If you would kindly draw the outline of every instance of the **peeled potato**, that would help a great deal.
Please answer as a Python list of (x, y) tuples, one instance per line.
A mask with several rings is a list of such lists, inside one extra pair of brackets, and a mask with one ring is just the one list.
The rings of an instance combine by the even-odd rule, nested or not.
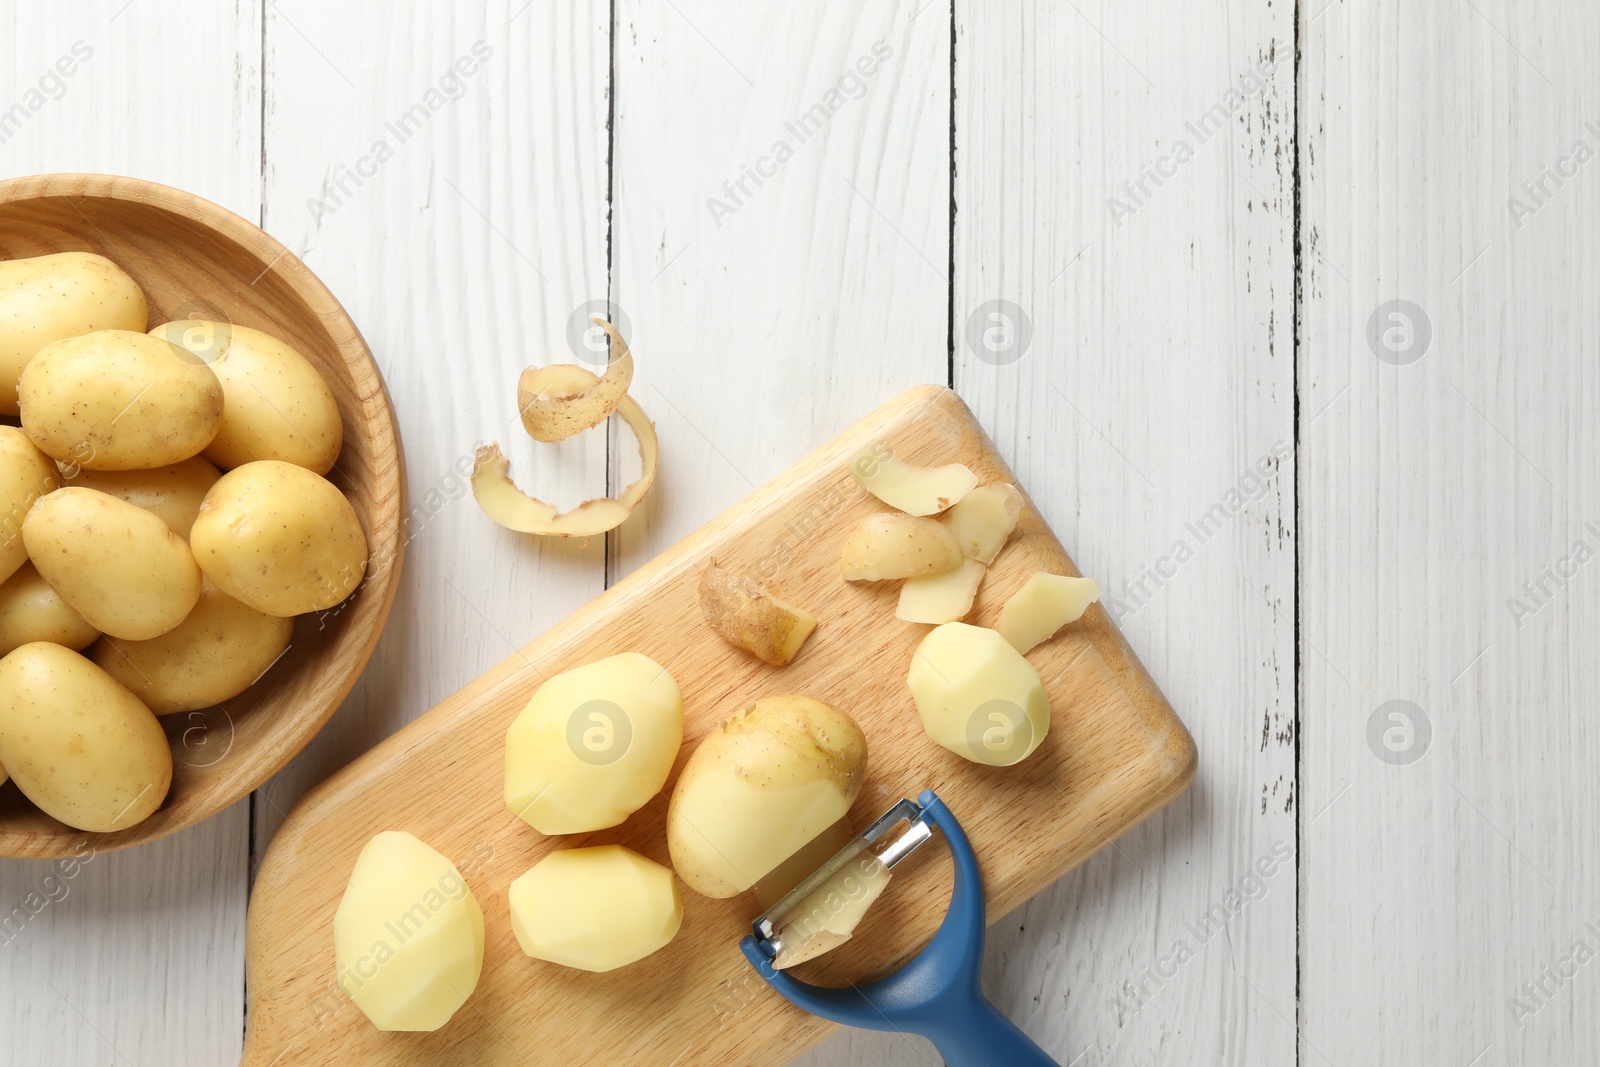
[(867, 581), (906, 578), (949, 571), (960, 565), (963, 557), (955, 538), (944, 526), (935, 520), (894, 513), (878, 513), (868, 517), (847, 539), (841, 553), (841, 572), (846, 580)]
[[(33, 505), (42, 497), (60, 487), (61, 480), (54, 464), (16, 427), (0, 426), (0, 510), (0, 579), (12, 575), (28, 558), (21, 532), (23, 524)], [(0, 396), (4, 393), (3, 383), (0, 383)]]
[(676, 680), (654, 660), (637, 653), (622, 653), (556, 674), (541, 685), (507, 730), (504, 796), (508, 808), (543, 834), (584, 833), (617, 825), (660, 792), (676, 758), (682, 740), (683, 702)]
[(46, 814), (77, 829), (99, 832), (121, 830), (139, 823), (161, 805), (173, 777), (171, 752), (159, 723), (139, 699), (78, 653), (54, 644), (36, 641), (19, 647), (0, 660), (0, 760), (25, 795)]
[(357, 589), (365, 576), (368, 548), (356, 511), (335, 485), (304, 467), (283, 461), (265, 460), (245, 464), (223, 475), (208, 492), (190, 531), (190, 545), (200, 568), (224, 593), (265, 614), (286, 617), (333, 607)]
[(92, 643), (101, 635), (48, 584), (32, 564), (25, 564), (0, 585), (0, 657), (25, 644), (37, 641), (50, 642), (71, 649), (83, 649)]
[(358, 857), (333, 920), (338, 985), (380, 1031), (434, 1031), (445, 1024), (473, 992), (480, 976), (484, 951), (483, 912), (457, 868), (442, 855), (406, 831), (383, 831), (370, 839)]
[(695, 750), (678, 779), (668, 811), (667, 836), (674, 867), (688, 887), (708, 897), (727, 898), (745, 891), (845, 815), (860, 789), (867, 758), (867, 742), (858, 725), (841, 710), (803, 695), (764, 696), (711, 732)]
[(137, 470), (175, 464), (202, 451), (217, 433), (223, 413), (223, 391), (214, 373), (191, 354), (163, 340), (130, 331), (109, 330), (58, 340), (39, 351), (24, 369), (17, 386), (23, 430), (43, 452), (62, 463), (93, 470)]
[(82, 618), (102, 633), (130, 640), (146, 640), (167, 632), (183, 621), (200, 597), (201, 573), (188, 547), (159, 517), (114, 496), (74, 485), (51, 492), (34, 504), (22, 526), (27, 552), (41, 575)]
[(145, 331), (147, 324), (147, 302), (137, 282), (109, 259), (89, 252), (67, 252), (0, 262), (0, 413), (16, 416), (19, 412), (16, 386), (26, 364), (41, 349), (54, 341), (103, 330)]
[(320, 475), (333, 468), (343, 444), (343, 426), (335, 398), (319, 371), (296, 348), (262, 331), (226, 322), (191, 319), (168, 322), (149, 332), (187, 350), (207, 364), (219, 380), (224, 399), (220, 429), (204, 450), (208, 460), (227, 470), (258, 460), (279, 460), (302, 466)]
[(162, 518), (177, 536), (187, 538), (202, 501), (212, 485), (220, 478), (221, 472), (205, 458), (196, 456), (176, 464), (149, 470), (125, 471), (97, 471), (71, 467), (63, 476), (63, 483), (94, 489), (122, 499)]
[(1009, 766), (1028, 758), (1044, 739), (1049, 728), (1050, 706), (1042, 683), (1035, 669), (997, 631), (952, 621), (930, 631), (914, 652), (907, 681), (927, 735), (935, 742), (968, 760), (993, 766)]
[(551, 852), (511, 884), (508, 895), (511, 927), (522, 950), (530, 957), (585, 971), (605, 972), (633, 963), (661, 949), (673, 939), (682, 923), (683, 905), (672, 871), (616, 844)]
[(154, 714), (162, 715), (211, 707), (246, 690), (288, 647), (294, 620), (263, 614), (222, 593), (211, 581), (204, 579), (198, 603), (177, 627), (150, 640), (132, 641), (103, 636), (90, 653), (94, 662), (143, 700)]

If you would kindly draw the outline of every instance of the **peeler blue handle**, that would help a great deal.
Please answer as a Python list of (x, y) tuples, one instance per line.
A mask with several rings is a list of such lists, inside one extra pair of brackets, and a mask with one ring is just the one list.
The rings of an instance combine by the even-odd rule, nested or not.
[(831, 988), (812, 986), (773, 968), (770, 956), (754, 936), (746, 936), (739, 946), (759, 974), (780, 994), (800, 1008), (834, 1022), (870, 1030), (917, 1033), (932, 1041), (949, 1067), (1060, 1067), (983, 996), (980, 986), (980, 970), (985, 941), (985, 909), (981, 877), (971, 845), (955, 817), (931, 789), (920, 793), (921, 820), (938, 828), (945, 837), (954, 862), (954, 884), (948, 912), (933, 938), (916, 957), (896, 972), (868, 985)]

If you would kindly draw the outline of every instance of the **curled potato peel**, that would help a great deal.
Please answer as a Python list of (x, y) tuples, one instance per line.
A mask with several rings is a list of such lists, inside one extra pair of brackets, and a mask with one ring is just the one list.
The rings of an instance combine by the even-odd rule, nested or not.
[(569, 373), (573, 369), (584, 369), (561, 364), (525, 369), (518, 380), (518, 407), (524, 427), (535, 440), (548, 443), (558, 442), (601, 423), (623, 403), (632, 381), (634, 365), (631, 352), (615, 326), (596, 314), (590, 320), (608, 333), (614, 350), (603, 376), (575, 385), (579, 380)]
[[(471, 481), (474, 495), (481, 508), (498, 524), (519, 532), (565, 537), (587, 537), (607, 532), (621, 524), (644, 497), (655, 480), (659, 456), (659, 442), (652, 422), (635, 400), (624, 394), (615, 402), (614, 411), (629, 425), (638, 441), (641, 461), (641, 475), (618, 496), (591, 499), (566, 512), (559, 512), (555, 506), (524, 493), (509, 479), (508, 461), (495, 442), (478, 449)], [(540, 369), (546, 389), (572, 393), (596, 385), (601, 379), (581, 366), (562, 364)]]

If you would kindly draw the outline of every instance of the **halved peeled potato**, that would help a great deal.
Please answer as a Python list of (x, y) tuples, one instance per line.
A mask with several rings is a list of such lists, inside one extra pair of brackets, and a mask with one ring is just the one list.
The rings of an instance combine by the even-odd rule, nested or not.
[(1021, 589), (1010, 598), (1002, 609), (995, 629), (1020, 653), (1025, 653), (1057, 632), (1061, 627), (1080, 618), (1091, 604), (1099, 599), (1100, 591), (1098, 584), (1092, 579), (1039, 572), (1031, 576)]
[(878, 513), (868, 517), (847, 539), (841, 554), (841, 572), (846, 580), (867, 581), (906, 578), (949, 571), (960, 565), (963, 557), (955, 537), (940, 523), (934, 520), (893, 513)]
[(508, 895), (512, 930), (522, 950), (530, 957), (585, 971), (607, 972), (637, 961), (661, 949), (673, 939), (682, 923), (683, 903), (672, 871), (620, 845), (606, 845), (551, 852), (511, 884)]
[(457, 868), (441, 854), (408, 832), (384, 831), (371, 838), (358, 856), (333, 921), (338, 986), (381, 1031), (434, 1031), (446, 1023), (474, 991), (480, 975), (484, 951), (483, 912)]
[(882, 455), (882, 448), (863, 449), (851, 462), (851, 471), (857, 483), (884, 502), (909, 515), (924, 516), (944, 511), (959, 501), (977, 485), (977, 476), (965, 465), (957, 463), (934, 467), (922, 467), (908, 464), (891, 455)]
[(699, 586), (700, 604), (706, 619), (725, 640), (774, 666), (783, 666), (791, 661), (815, 628), (817, 620), (811, 614), (772, 595), (754, 579), (736, 575), (711, 560), (703, 572)]

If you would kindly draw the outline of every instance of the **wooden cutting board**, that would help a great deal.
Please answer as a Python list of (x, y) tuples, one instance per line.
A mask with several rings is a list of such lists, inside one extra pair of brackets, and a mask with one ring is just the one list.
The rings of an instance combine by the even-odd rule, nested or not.
[[(1194, 742), (1099, 605), (1030, 654), (1053, 705), (1051, 732), (1027, 762), (1008, 770), (972, 765), (926, 739), (904, 680), (914, 647), (929, 628), (894, 619), (899, 583), (845, 583), (838, 574), (838, 549), (855, 524), (886, 507), (854, 485), (848, 462), (862, 448), (879, 441), (909, 463), (965, 462), (984, 483), (1015, 480), (966, 405), (950, 390), (926, 386), (903, 394), (431, 710), (318, 787), (292, 812), (272, 843), (255, 882), (247, 935), (249, 1007), (244, 1064), (770, 1065), (788, 1060), (827, 1034), (833, 1026), (793, 1008), (758, 980), (736, 946), (761, 908), (751, 896), (715, 901), (685, 890), (684, 925), (670, 946), (638, 963), (607, 974), (583, 973), (524, 957), (511, 934), (506, 900), (507, 885), (552, 848), (618, 842), (668, 864), (664, 827), (668, 792), (695, 744), (712, 726), (761, 695), (798, 691), (837, 705), (856, 717), (870, 742), (866, 783), (850, 817), (858, 830), (897, 800), (934, 787), (960, 820), (979, 854), (992, 924), (1179, 794), (1194, 774)], [(502, 803), (503, 734), (538, 685), (551, 674), (621, 651), (639, 651), (666, 665), (681, 686), (686, 708), (685, 741), (666, 791), (618, 828), (568, 838), (544, 838)], [(409, 831), (457, 863), (486, 915), (485, 963), (476, 993), (445, 1027), (431, 1034), (381, 1033), (337, 990), (331, 924), (350, 869), (368, 838), (389, 828)], [(853, 942), (795, 973), (823, 985), (877, 977), (913, 954), (943, 918), (950, 888), (949, 854), (936, 841), (903, 866)], [(794, 664), (776, 670), (725, 644), (701, 618), (695, 587), (710, 556), (733, 568), (765, 576), (776, 593), (815, 612), (819, 626)], [(1037, 570), (1078, 573), (1030, 501), (1014, 537), (991, 568), (968, 622), (992, 625), (1004, 600)]]

